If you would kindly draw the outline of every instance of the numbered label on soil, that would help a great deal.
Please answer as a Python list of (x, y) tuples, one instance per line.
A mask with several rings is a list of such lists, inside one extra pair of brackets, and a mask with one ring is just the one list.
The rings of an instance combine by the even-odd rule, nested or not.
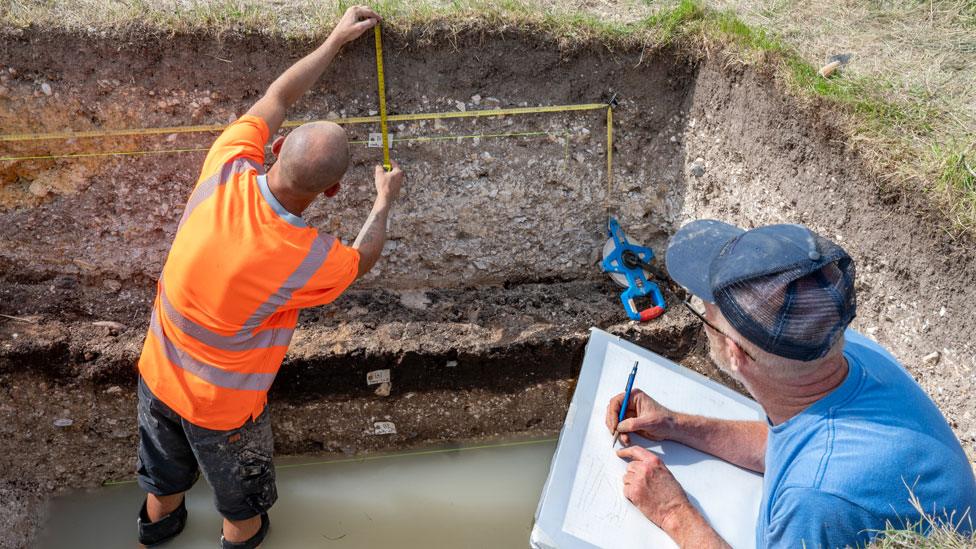
[(385, 383), (389, 383), (391, 379), (391, 374), (389, 369), (384, 369), (380, 370), (371, 371), (367, 373), (367, 384), (368, 386)]
[[(383, 146), (382, 133), (370, 133), (368, 139), (367, 146), (370, 148), (380, 148)], [(394, 146), (394, 134), (388, 132), (387, 137), (388, 145), (391, 150)]]
[(396, 434), (397, 432), (395, 424), (392, 422), (382, 421), (384, 422), (376, 422), (375, 421), (373, 435), (385, 435)]

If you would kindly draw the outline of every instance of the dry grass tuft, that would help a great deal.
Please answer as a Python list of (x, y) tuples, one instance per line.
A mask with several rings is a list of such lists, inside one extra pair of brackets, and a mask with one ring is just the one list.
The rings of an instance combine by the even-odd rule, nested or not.
[(905, 525), (901, 527), (889, 524), (885, 529), (877, 532), (878, 536), (868, 548), (873, 549), (976, 549), (976, 538), (962, 533), (964, 531), (974, 531), (974, 520), (970, 514), (966, 513), (962, 516), (937, 517), (926, 513), (917, 497), (912, 493), (910, 501), (921, 517), (918, 521)]

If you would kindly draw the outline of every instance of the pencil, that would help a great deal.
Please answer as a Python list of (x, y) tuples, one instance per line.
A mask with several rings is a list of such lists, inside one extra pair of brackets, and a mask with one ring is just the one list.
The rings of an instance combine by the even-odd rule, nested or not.
[[(628, 378), (625, 392), (618, 418), (618, 424), (624, 420), (631, 392), (638, 368), (638, 361), (635, 361), (633, 368)], [(620, 432), (615, 427), (612, 446), (615, 446), (620, 436)]]

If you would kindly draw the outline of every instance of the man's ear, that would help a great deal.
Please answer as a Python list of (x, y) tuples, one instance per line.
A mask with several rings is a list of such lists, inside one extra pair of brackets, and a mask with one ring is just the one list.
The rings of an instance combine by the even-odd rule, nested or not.
[(729, 366), (732, 371), (740, 375), (745, 370), (749, 369), (749, 363), (751, 360), (747, 354), (743, 350), (738, 343), (730, 338), (726, 338), (727, 342), (727, 351), (729, 359)]
[(285, 140), (285, 136), (279, 136), (274, 140), (271, 148), (272, 152), (275, 156), (279, 156), (282, 147)]

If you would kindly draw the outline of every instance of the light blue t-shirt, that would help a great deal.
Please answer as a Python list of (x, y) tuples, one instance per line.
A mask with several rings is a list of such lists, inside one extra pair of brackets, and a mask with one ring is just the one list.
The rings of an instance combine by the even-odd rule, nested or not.
[(910, 502), (910, 487), (928, 513), (954, 513), (954, 523), (970, 508), (965, 531), (969, 531), (976, 522), (976, 483), (972, 469), (960, 445), (939, 409), (887, 351), (853, 330), (847, 330), (844, 354), (850, 367), (847, 379), (836, 389), (787, 422), (770, 427), (765, 458), (764, 494), (757, 526), (757, 547), (824, 548), (865, 545), (889, 522), (899, 528), (920, 518)]

